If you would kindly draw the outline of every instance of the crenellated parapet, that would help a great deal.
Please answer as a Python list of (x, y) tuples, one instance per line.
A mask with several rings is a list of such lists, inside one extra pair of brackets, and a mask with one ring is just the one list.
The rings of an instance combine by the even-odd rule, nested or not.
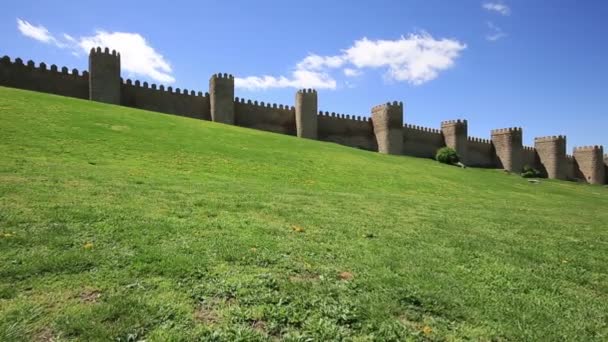
[(89, 58), (89, 100), (96, 101), (119, 105), (121, 104), (121, 63), (120, 54), (114, 50), (110, 51), (107, 47), (103, 50), (99, 47), (90, 49)]
[(556, 136), (535, 137), (535, 148), (538, 155), (543, 173), (550, 179), (567, 179), (566, 158), (565, 160), (566, 152), (566, 137), (562, 135)]
[(467, 164), (468, 138), (468, 124), (467, 120), (457, 119), (459, 120), (453, 120), (445, 121), (441, 122), (441, 130), (443, 134), (444, 138), (445, 145), (454, 149), (460, 157), (463, 162)]
[(549, 178), (566, 179), (581, 179), (591, 183), (608, 183), (608, 155), (603, 155), (603, 146), (585, 146), (575, 148), (572, 156), (566, 154), (566, 136), (552, 136), (536, 138), (534, 147), (522, 146), (523, 133), (520, 127), (491, 130), (491, 140), (468, 136), (468, 121), (461, 119), (441, 122), (441, 130), (404, 123), (403, 103), (395, 101), (372, 107), (371, 117), (338, 113), (318, 110), (318, 93), (313, 89), (301, 89), (296, 92), (294, 106), (261, 102), (235, 97), (235, 77), (226, 73), (212, 75), (209, 81), (209, 92), (196, 91), (134, 80), (120, 78), (121, 66), (121, 55), (116, 51), (98, 47), (91, 50), (89, 56), (89, 71), (80, 72), (74, 69), (30, 61), (24, 62), (20, 57), (13, 60), (7, 56), (0, 58), (0, 85), (116, 104), (131, 107), (251, 128), (336, 143), (357, 148), (389, 154), (434, 158), (438, 149), (445, 146), (454, 147), (466, 164), (477, 167), (500, 168), (516, 172), (520, 171), (525, 164), (543, 171)]
[(497, 167), (513, 172), (521, 172), (523, 165), (522, 153), (523, 149), (523, 131), (521, 127), (512, 127), (497, 129), (491, 131), (491, 140), (494, 147), (496, 158)]
[(301, 89), (296, 92), (295, 100), (296, 118), (296, 129), (298, 137), (312, 139), (316, 140), (318, 137), (318, 124), (317, 120), (318, 104), (317, 91), (313, 89)]
[(582, 179), (591, 184), (604, 184), (606, 181), (605, 164), (603, 150), (603, 146), (594, 145), (596, 146), (590, 146), (574, 147), (573, 153), (577, 169), (578, 178)]
[(120, 82), (124, 85), (136, 88), (140, 88), (146, 90), (157, 91), (160, 93), (166, 93), (176, 95), (196, 96), (201, 97), (209, 97), (209, 93), (206, 92), (190, 90), (186, 89), (174, 88), (170, 86), (166, 87), (164, 85), (150, 84), (147, 82), (141, 82), (138, 80), (132, 81), (131, 79), (127, 79)]
[(226, 73), (213, 74), (210, 79), (209, 84), (211, 118), (214, 122), (218, 122), (226, 124), (235, 124), (234, 93), (234, 76)]
[(325, 111), (318, 111), (318, 116), (335, 118), (336, 119), (348, 120), (360, 122), (366, 122), (370, 121), (370, 118), (361, 116), (350, 115), (346, 114), (342, 114), (333, 112)]
[(395, 101), (372, 107), (371, 114), (374, 132), (377, 141), (378, 151), (381, 153), (399, 155), (403, 153), (403, 103)]
[(13, 62), (9, 56), (3, 56), (0, 60), (0, 85), (48, 93), (85, 99), (89, 99), (89, 73), (85, 71), (81, 73), (76, 69), (70, 69), (64, 66), (60, 68), (54, 64), (49, 67), (46, 63), (42, 62), (37, 67), (35, 62), (30, 60), (25, 63), (21, 58), (16, 58)]

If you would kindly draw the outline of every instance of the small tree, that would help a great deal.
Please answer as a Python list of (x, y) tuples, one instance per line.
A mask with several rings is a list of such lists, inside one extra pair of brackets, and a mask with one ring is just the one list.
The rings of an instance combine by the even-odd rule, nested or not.
[(455, 150), (453, 148), (447, 147), (442, 147), (437, 151), (436, 156), (436, 160), (440, 162), (441, 163), (453, 165), (453, 164), (457, 164), (459, 161), (459, 157)]

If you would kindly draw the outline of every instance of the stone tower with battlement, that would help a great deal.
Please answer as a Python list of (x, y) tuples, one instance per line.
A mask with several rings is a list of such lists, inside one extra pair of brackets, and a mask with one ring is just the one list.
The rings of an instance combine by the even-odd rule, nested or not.
[(567, 178), (566, 161), (566, 136), (555, 136), (539, 137), (535, 138), (535, 147), (541, 164), (543, 169), (543, 173), (550, 179), (559, 179), (563, 180)]
[(379, 153), (401, 155), (403, 151), (403, 103), (395, 101), (392, 103), (387, 103), (373, 107), (371, 115), (374, 133), (376, 138)]
[(441, 122), (441, 131), (443, 135), (446, 146), (454, 149), (460, 157), (463, 163), (467, 164), (468, 128), (467, 120), (451, 120)]
[(108, 48), (102, 49), (99, 47), (91, 49), (89, 56), (89, 99), (95, 101), (119, 105), (121, 104), (121, 77), (120, 79), (121, 69), (120, 54), (113, 50), (110, 52)]
[(210, 105), (210, 112), (212, 121), (231, 125), (235, 123), (235, 110), (234, 99), (235, 89), (233, 76), (225, 73), (223, 74), (214, 74), (210, 79), (209, 83)]
[(604, 184), (606, 179), (604, 159), (602, 146), (586, 146), (575, 148), (573, 154), (578, 167), (578, 174), (577, 176), (591, 184)]
[(317, 140), (318, 134), (317, 112), (318, 110), (317, 91), (313, 89), (304, 89), (296, 91), (295, 106), (296, 126), (297, 136), (299, 137)]
[(497, 160), (497, 167), (513, 172), (521, 172), (523, 165), (523, 133), (521, 127), (515, 127), (513, 128), (497, 129), (491, 131), (491, 141), (494, 148)]

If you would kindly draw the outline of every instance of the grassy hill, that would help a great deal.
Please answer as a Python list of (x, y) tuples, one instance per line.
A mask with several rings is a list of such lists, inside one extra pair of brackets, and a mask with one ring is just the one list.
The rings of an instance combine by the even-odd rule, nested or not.
[(608, 188), (547, 180), (536, 185), (498, 170), (461, 169), (438, 164), (431, 160), (382, 155), (336, 145), (150, 112), (0, 87), (0, 340), (195, 340), (462, 340), (607, 340), (608, 336)]

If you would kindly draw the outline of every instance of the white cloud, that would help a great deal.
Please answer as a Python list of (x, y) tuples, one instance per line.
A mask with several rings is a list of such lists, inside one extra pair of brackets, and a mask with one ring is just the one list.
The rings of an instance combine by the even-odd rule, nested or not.
[(362, 71), (360, 70), (355, 69), (351, 68), (345, 68), (343, 71), (344, 75), (348, 77), (354, 77), (358, 76), (362, 74)]
[(41, 25), (37, 26), (32, 24), (27, 21), (17, 18), (17, 27), (20, 32), (25, 36), (47, 44), (53, 44), (59, 47), (65, 47), (65, 45), (57, 40), (54, 36), (50, 34), (47, 28)]
[(500, 2), (486, 2), (481, 5), (484, 9), (489, 11), (498, 13), (504, 16), (506, 16), (510, 15), (511, 11), (511, 9), (506, 5)]
[(321, 56), (314, 54), (309, 55), (297, 64), (290, 78), (283, 76), (275, 77), (271, 76), (236, 78), (236, 86), (252, 90), (289, 87), (300, 88), (336, 89), (338, 82), (329, 74), (331, 70), (347, 66), (343, 71), (346, 76), (355, 76), (361, 73), (362, 69), (369, 68), (376, 69), (381, 68), (386, 69), (386, 77), (393, 80), (407, 82), (414, 85), (419, 85), (436, 78), (440, 72), (453, 66), (456, 59), (467, 46), (457, 40), (447, 39), (436, 39), (424, 32), (420, 34), (414, 34), (395, 40), (370, 40), (366, 38), (355, 41), (352, 46), (342, 51), (342, 54), (333, 56)]
[(306, 70), (297, 70), (292, 73), (291, 79), (284, 76), (275, 77), (266, 75), (261, 77), (257, 76), (251, 76), (243, 78), (235, 78), (235, 87), (251, 90), (255, 90), (275, 88), (304, 88), (327, 89), (336, 89), (336, 81), (327, 74), (325, 73)]
[(82, 37), (78, 40), (78, 46), (87, 53), (94, 47), (100, 46), (119, 51), (121, 55), (121, 65), (124, 70), (135, 75), (143, 75), (160, 82), (169, 83), (175, 82), (175, 78), (171, 75), (172, 69), (170, 65), (161, 54), (160, 54), (146, 41), (144, 37), (137, 33), (115, 32), (97, 31), (94, 36)]
[(119, 51), (121, 55), (121, 65), (123, 70), (132, 75), (137, 76), (144, 76), (159, 82), (168, 83), (172, 83), (176, 81), (172, 74), (172, 69), (168, 61), (149, 44), (144, 37), (137, 33), (97, 31), (94, 36), (87, 36), (76, 38), (68, 34), (63, 33), (61, 41), (52, 35), (44, 26), (35, 26), (26, 21), (21, 19), (17, 19), (17, 26), (20, 32), (25, 36), (47, 44), (53, 44), (58, 47), (72, 50), (72, 54), (77, 55), (81, 52), (87, 55), (92, 47), (107, 47)]
[(487, 25), (491, 32), (486, 35), (486, 39), (489, 41), (493, 42), (505, 37), (507, 34), (503, 32), (503, 30), (492, 22), (487, 22)]

